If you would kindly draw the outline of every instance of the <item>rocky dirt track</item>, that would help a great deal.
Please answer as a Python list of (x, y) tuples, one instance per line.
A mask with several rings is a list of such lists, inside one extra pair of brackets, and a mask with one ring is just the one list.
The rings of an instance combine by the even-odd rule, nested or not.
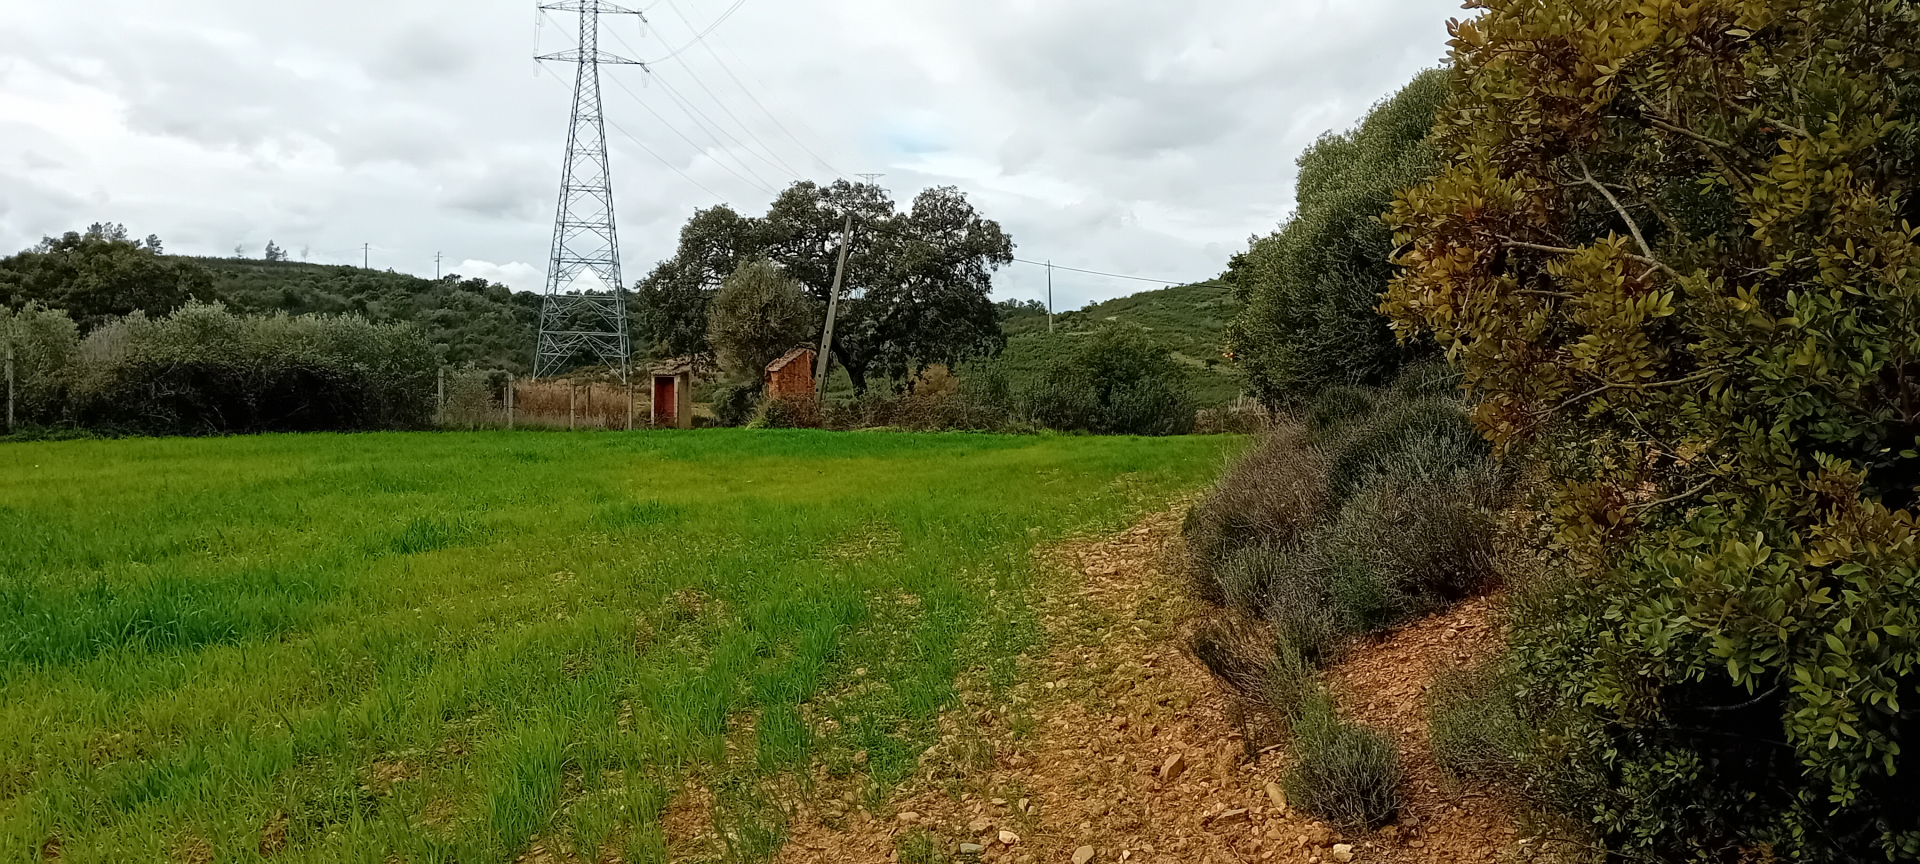
[(1450, 862), (1518, 859), (1526, 849), (1502, 803), (1484, 790), (1446, 788), (1425, 749), (1424, 690), (1435, 673), (1484, 659), (1497, 645), (1492, 602), (1479, 599), (1444, 615), (1409, 624), (1356, 651), (1328, 676), (1344, 715), (1390, 734), (1401, 743), (1408, 806), (1400, 823), (1367, 836), (1344, 836), (1287, 806), (1277, 783), (1288, 757), (1183, 649), (1182, 631), (1199, 611), (1178, 586), (1179, 511), (1156, 514), (1115, 537), (1077, 543), (1050, 551), (1044, 563), (1059, 581), (1042, 591), (1050, 647), (1010, 697), (963, 687), (964, 707), (946, 719), (944, 740), (922, 759), (922, 771), (881, 808), (867, 809), (859, 796), (823, 785), (793, 807), (789, 838), (777, 860), (797, 864), (860, 862), (1199, 862)]

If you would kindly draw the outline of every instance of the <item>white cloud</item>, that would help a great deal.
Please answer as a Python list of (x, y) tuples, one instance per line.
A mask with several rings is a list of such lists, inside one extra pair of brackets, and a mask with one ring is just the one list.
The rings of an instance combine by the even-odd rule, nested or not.
[[(1455, 0), (1197, 0), (1179, 5), (1131, 0), (754, 0), (699, 45), (688, 42), (732, 0), (669, 0), (652, 6), (646, 37), (632, 19), (608, 19), (602, 49), (652, 60), (689, 45), (649, 77), (636, 67), (608, 67), (604, 94), (628, 278), (670, 254), (680, 225), (696, 209), (725, 201), (748, 213), (764, 209), (771, 189), (797, 179), (877, 171), (903, 204), (925, 185), (956, 184), (1012, 232), (1023, 258), (1166, 279), (1207, 279), (1254, 233), (1271, 230), (1291, 208), (1294, 156), (1324, 130), (1349, 126), (1372, 104), (1441, 58)], [(545, 261), (571, 94), (569, 69), (537, 70), (531, 0), (340, 0), (324, 4), (260, 4), (244, 0), (99, 0), (91, 4), (19, 4), (0, 31), (0, 255), (98, 219), (125, 222), (136, 234), (159, 233), (176, 252), (228, 255), (235, 244), (309, 249), (313, 259), (357, 264), (368, 242), (374, 266), (431, 275), (436, 252), (463, 262), (460, 272), (538, 291), (543, 275)], [(1062, 308), (1138, 290), (1144, 284), (1057, 272), (1056, 295)], [(998, 277), (1001, 296), (1041, 297), (1045, 272), (1019, 264)], [(565, 49), (573, 20), (554, 12), (543, 50)]]
[(501, 264), (485, 261), (468, 259), (461, 262), (447, 271), (468, 278), (477, 278), (502, 284), (516, 291), (538, 292), (544, 289), (545, 272), (543, 268), (520, 262)]

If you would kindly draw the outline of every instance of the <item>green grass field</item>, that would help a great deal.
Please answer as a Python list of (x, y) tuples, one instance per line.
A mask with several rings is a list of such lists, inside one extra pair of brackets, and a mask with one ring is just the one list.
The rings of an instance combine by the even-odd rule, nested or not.
[(0, 781), (0, 860), (135, 861), (509, 862), (535, 841), (649, 861), (664, 855), (659, 815), (690, 776), (710, 787), (735, 860), (764, 860), (781, 842), (781, 819), (764, 790), (814, 768), (869, 774), (879, 789), (908, 776), (963, 672), (1006, 685), (1040, 636), (1030, 610), (1033, 549), (1077, 533), (1109, 529), (1211, 479), (1233, 439), (1148, 439), (727, 431), (684, 434), (485, 433), (92, 441), (0, 445)]

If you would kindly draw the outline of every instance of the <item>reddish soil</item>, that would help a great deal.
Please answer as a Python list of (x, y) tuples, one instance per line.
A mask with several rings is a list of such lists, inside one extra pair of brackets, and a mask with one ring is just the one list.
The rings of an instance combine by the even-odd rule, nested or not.
[(1041, 616), (1049, 635), (1049, 654), (1028, 667), (1012, 693), (989, 694), (962, 681), (962, 707), (946, 719), (943, 739), (922, 760), (922, 771), (879, 809), (867, 809), (862, 796), (821, 783), (791, 810), (790, 839), (776, 860), (796, 864), (905, 861), (1078, 862), (1089, 848), (1095, 862), (1331, 862), (1335, 861), (1452, 862), (1520, 858), (1512, 820), (1499, 801), (1481, 790), (1448, 790), (1426, 752), (1423, 692), (1436, 672), (1481, 660), (1497, 646), (1492, 600), (1479, 600), (1384, 635), (1328, 673), (1342, 715), (1389, 733), (1401, 744), (1407, 805), (1402, 823), (1368, 836), (1346, 837), (1288, 807), (1275, 783), (1286, 765), (1284, 748), (1248, 745), (1256, 725), (1183, 648), (1182, 631), (1200, 611), (1179, 588), (1178, 511), (1154, 515), (1118, 536), (1068, 545), (1045, 555), (1055, 583), (1044, 587)]

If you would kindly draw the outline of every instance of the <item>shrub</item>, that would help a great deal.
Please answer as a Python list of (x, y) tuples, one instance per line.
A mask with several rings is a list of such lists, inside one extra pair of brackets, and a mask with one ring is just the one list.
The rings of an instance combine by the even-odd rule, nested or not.
[(1307, 418), (1308, 430), (1318, 439), (1330, 438), (1338, 434), (1350, 423), (1367, 417), (1372, 414), (1377, 398), (1375, 391), (1358, 386), (1336, 385), (1323, 388), (1313, 402)]
[(1308, 439), (1304, 427), (1282, 420), (1270, 434), (1231, 463), (1212, 492), (1188, 513), (1183, 529), (1198, 597), (1217, 604), (1226, 600), (1218, 578), (1221, 570), (1240, 550), (1253, 548), (1280, 549), (1288, 547), (1320, 521), (1325, 497), (1325, 458)]
[(1395, 819), (1401, 807), (1398, 791), (1401, 774), (1395, 746), (1380, 733), (1339, 719), (1327, 694), (1317, 693), (1304, 702), (1293, 725), (1292, 762), (1280, 781), (1291, 804), (1345, 831), (1370, 831)]
[(439, 424), (471, 428), (501, 425), (505, 419), (505, 393), (512, 380), (510, 372), (466, 366), (447, 370), (445, 374), (445, 401), (439, 412), (438, 420)]
[(1168, 350), (1146, 338), (1136, 327), (1111, 326), (1097, 329), (1079, 339), (1072, 349), (1049, 366), (1029, 395), (1029, 414), (1042, 426), (1063, 431), (1086, 431), (1100, 434), (1177, 435), (1192, 432), (1197, 412), (1187, 392), (1189, 384), (1185, 370), (1174, 360)]
[(1554, 729), (1557, 760), (1570, 775), (1601, 778), (1585, 812), (1616, 857), (1706, 857), (1768, 844), (1781, 860), (1920, 860), (1920, 797), (1912, 794), (1920, 716), (1910, 705), (1920, 654), (1920, 529), (1920, 243), (1916, 169), (1920, 167), (1920, 74), (1911, 63), (1920, 17), (1912, 3), (1794, 0), (1752, 4), (1709, 0), (1694, 5), (1496, 2), (1455, 29), (1456, 86), (1433, 136), (1443, 164), (1436, 177), (1399, 195), (1390, 218), (1404, 269), (1382, 305), (1402, 333), (1433, 335), (1461, 364), (1481, 430), (1506, 452), (1536, 452), (1551, 460), (1545, 531), (1566, 578), (1554, 584), (1557, 599), (1515, 619), (1513, 648), (1536, 725)]
[(1392, 274), (1393, 233), (1378, 218), (1391, 202), (1394, 190), (1428, 177), (1434, 166), (1434, 152), (1425, 139), (1446, 93), (1446, 72), (1426, 71), (1395, 95), (1375, 107), (1357, 128), (1344, 134), (1322, 136), (1300, 157), (1296, 212), (1276, 234), (1256, 239), (1248, 250), (1234, 257), (1224, 278), (1244, 306), (1228, 328), (1227, 338), (1254, 395), (1270, 405), (1296, 407), (1312, 399), (1322, 387), (1345, 384), (1375, 386), (1389, 382), (1403, 365), (1434, 353), (1431, 344), (1401, 343), (1375, 308)]
[(357, 318), (321, 316), (236, 316), (220, 306), (192, 303), (165, 318), (150, 319), (138, 314), (108, 324), (87, 337), (69, 374), (70, 413), (80, 424), (160, 434), (213, 434), (276, 431), (407, 429), (427, 426), (433, 415), (437, 363), (431, 346), (411, 325), (376, 325)]
[(787, 429), (812, 429), (822, 427), (822, 418), (819, 403), (811, 397), (789, 397), (785, 398), (770, 398), (761, 400), (755, 416), (748, 426), (752, 428)]
[(1275, 673), (1273, 649), (1268, 632), (1258, 624), (1239, 616), (1227, 615), (1205, 618), (1197, 624), (1187, 640), (1189, 652), (1218, 679), (1243, 697), (1256, 698), (1266, 694)]
[(1426, 697), (1430, 748), (1437, 765), (1455, 782), (1471, 779), (1503, 782), (1511, 790), (1527, 782), (1522, 763), (1535, 748), (1526, 720), (1513, 695), (1518, 684), (1497, 662), (1478, 667), (1442, 673), (1433, 682)]
[(1329, 499), (1335, 506), (1356, 494), (1377, 476), (1391, 476), (1403, 481), (1434, 481), (1484, 463), (1490, 457), (1490, 448), (1473, 427), (1459, 403), (1443, 399), (1422, 399), (1410, 402), (1387, 402), (1376, 415), (1354, 423), (1335, 447), (1327, 469)]
[(66, 387), (65, 375), (78, 351), (79, 340), (77, 327), (65, 313), (30, 304), (16, 311), (0, 306), (0, 353), (10, 348), (14, 359), (14, 408), (16, 425), (44, 425), (57, 423), (61, 419)]
[(718, 425), (728, 427), (744, 426), (754, 419), (757, 407), (756, 396), (760, 388), (758, 383), (746, 384), (731, 382), (722, 382), (714, 387), (711, 404)]

